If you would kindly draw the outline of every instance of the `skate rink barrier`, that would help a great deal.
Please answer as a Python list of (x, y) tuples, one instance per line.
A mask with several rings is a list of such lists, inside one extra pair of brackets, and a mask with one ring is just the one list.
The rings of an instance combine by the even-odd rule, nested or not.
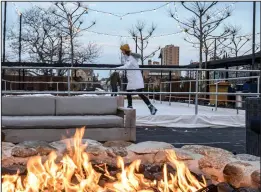
[[(136, 95), (141, 92), (133, 92), (129, 93), (122, 91), (116, 92), (120, 95), (132, 94), (135, 99), (133, 99), (133, 108), (136, 109), (136, 126), (143, 126), (183, 128), (204, 128), (208, 127), (213, 128), (245, 127), (245, 111), (238, 108), (233, 109), (227, 108), (222, 108), (217, 105), (219, 101), (218, 96), (223, 95), (254, 97), (259, 97), (260, 94), (259, 85), (260, 76), (243, 77), (245, 78), (253, 78), (257, 79), (258, 87), (257, 85), (258, 90), (254, 93), (230, 93), (218, 91), (219, 82), (223, 82), (223, 79), (215, 79), (214, 82), (217, 90), (210, 92), (200, 92), (199, 88), (200, 84), (199, 73), (201, 71), (233, 72), (238, 71), (239, 70), (221, 69), (188, 69), (162, 68), (163, 71), (196, 71), (195, 87), (195, 91), (179, 92), (173, 92), (170, 85), (170, 91), (162, 91), (156, 92), (144, 89), (143, 94), (150, 96), (153, 95), (153, 100), (151, 97), (151, 102), (158, 110), (156, 115), (152, 116), (143, 101), (138, 99)], [(68, 91), (37, 91), (15, 90), (5, 90), (1, 92), (6, 96), (9, 95), (43, 95), (41, 94), (50, 95), (63, 95), (72, 96), (76, 95), (84, 97), (99, 95), (103, 95), (110, 96), (111, 92), (109, 91), (76, 91), (70, 90), (70, 80), (68, 77)], [(214, 106), (207, 106), (199, 105), (199, 101), (201, 100), (203, 95), (208, 95), (215, 99), (215, 103)], [(176, 102), (171, 100), (172, 97), (178, 97), (182, 95), (187, 95), (189, 103)], [(256, 76), (261, 71), (257, 70), (240, 70), (240, 72), (255, 72)], [(4, 67), (7, 68), (19, 68), (17, 69), (26, 68), (49, 68), (47, 67)], [(161, 99), (161, 95), (169, 96), (169, 101), (161, 100)], [(118, 70), (116, 68), (103, 68), (102, 70)], [(72, 70), (79, 67), (62, 67)], [(88, 67), (89, 68), (87, 69), (100, 70), (100, 68)], [(156, 70), (152, 68), (145, 68), (141, 70)], [(156, 100), (154, 96), (158, 95), (160, 99)], [(226, 81), (230, 79), (232, 78), (226, 78)], [(210, 81), (210, 79), (206, 79), (205, 81)], [(125, 107), (127, 101), (125, 98)], [(60, 69), (60, 66), (55, 68)], [(87, 68), (87, 67), (80, 67), (81, 68)], [(130, 70), (136, 70), (135, 68)], [(169, 83), (170, 81), (163, 83)]]

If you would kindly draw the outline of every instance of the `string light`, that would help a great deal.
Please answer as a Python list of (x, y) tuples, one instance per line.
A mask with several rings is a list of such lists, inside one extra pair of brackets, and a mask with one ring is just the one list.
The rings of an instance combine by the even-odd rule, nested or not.
[[(134, 38), (132, 36), (120, 35), (105, 33), (94, 31), (86, 30), (86, 32), (88, 32), (100, 35), (109, 36), (120, 37), (120, 38), (122, 37), (132, 39)], [(183, 32), (182, 31), (181, 29), (180, 31), (167, 34), (166, 34), (151, 36), (151, 38), (155, 38), (168, 36), (175, 35)], [(36, 5), (35, 5), (31, 2), (29, 2), (33, 5), (31, 6), (34, 6), (45, 12), (47, 14), (48, 14), (44, 9)], [(76, 28), (73, 30), (77, 31), (81, 30)], [(139, 36), (138, 39), (140, 39)]]
[(237, 3), (235, 2), (232, 3), (221, 10), (219, 10), (215, 12), (211, 15), (210, 20), (212, 20), (213, 22), (213, 18), (217, 17), (219, 15), (225, 11), (226, 11), (230, 8), (228, 7), (235, 7), (233, 6)]
[[(250, 40), (251, 38), (252, 40), (252, 34), (247, 34), (245, 35), (241, 35), (234, 37), (237, 38), (245, 38)], [(231, 38), (227, 37), (215, 37), (213, 38), (221, 39), (225, 39), (229, 40)], [(258, 32), (254, 35), (260, 35), (260, 32)]]
[[(123, 38), (133, 39), (133, 37), (131, 36), (118, 35), (114, 34), (105, 33), (93, 31), (87, 30), (86, 32), (94, 33), (99, 35), (112, 36), (121, 38), (125, 37)], [(152, 36), (149, 38), (155, 38), (168, 36), (175, 35), (183, 32), (181, 31), (176, 32), (167, 34), (165, 34)], [(140, 37), (137, 38), (140, 39)]]
[(190, 43), (194, 44), (194, 43), (189, 36), (185, 31), (185, 29), (182, 29), (180, 25), (179, 17), (177, 13), (177, 8), (175, 2), (174, 3), (174, 7), (175, 13), (174, 17), (176, 14), (176, 16), (178, 23), (178, 27), (187, 37), (188, 39), (189, 37)]
[[(143, 14), (143, 13), (155, 11), (162, 8), (166, 6), (169, 6), (171, 2), (167, 2), (169, 3), (166, 3), (162, 5), (155, 8), (139, 11), (130, 12), (123, 14), (118, 14), (110, 12), (98, 10), (90, 8), (80, 5), (80, 6), (81, 7), (85, 9), (88, 9), (88, 11), (92, 11), (97, 13), (108, 14), (112, 16), (114, 16), (120, 18), (122, 20), (124, 17), (136, 14)], [(78, 6), (79, 6), (79, 4), (77, 3), (73, 3)]]
[[(228, 10), (229, 7), (233, 7), (234, 6), (236, 2), (234, 2), (232, 3), (224, 8), (224, 9), (216, 11), (218, 12), (213, 13), (211, 17), (209, 17), (211, 18), (209, 19), (213, 21), (216, 16), (221, 14), (224, 10)], [(195, 44), (186, 31), (188, 32), (188, 31), (192, 29), (183, 29), (183, 31), (186, 35), (186, 36), (185, 40), (194, 45)], [(178, 28), (181, 29), (180, 23), (178, 15), (177, 7), (174, 1), (174, 11), (175, 9), (174, 17), (176, 14), (176, 18), (178, 22)], [(192, 46), (196, 48), (198, 47), (194, 46)]]
[[(151, 36), (151, 38), (165, 37), (168, 36), (179, 34), (183, 32), (187, 37), (193, 45), (194, 46), (192, 47), (198, 48), (193, 44), (195, 44), (186, 32), (186, 30), (182, 29), (180, 25), (180, 22), (178, 22), (178, 27), (180, 30), (180, 31), (172, 33), (159, 35)], [(95, 31), (86, 30), (86, 32), (88, 32), (100, 35), (109, 36), (113, 36), (115, 37), (132, 39), (134, 38), (131, 36), (111, 34), (107, 33), (103, 33)], [(156, 10), (161, 8), (165, 6), (169, 6), (170, 4), (170, 2), (163, 5), (153, 9), (146, 10), (140, 11), (140, 13), (144, 12), (153, 11), (155, 12)], [(92, 9), (91, 11), (93, 11), (97, 13), (102, 12), (100, 13), (105, 13), (109, 14), (113, 16), (117, 15), (116, 14)], [(176, 17), (179, 21), (178, 17), (177, 8), (175, 2), (172, 3), (174, 3), (175, 13), (177, 17)], [(252, 36), (252, 34), (248, 34), (246, 35), (238, 36), (235, 38), (239, 38)], [(130, 13), (123, 14), (121, 18), (127, 15), (139, 13), (137, 12), (130, 12)], [(48, 13), (37, 5), (33, 5), (32, 2), (30, 2), (32, 5), (37, 7), (46, 13)], [(235, 2), (231, 4), (226, 7), (234, 6)], [(85, 7), (86, 10), (90, 10), (90, 9)], [(76, 29), (76, 31), (79, 31), (81, 29)], [(259, 35), (261, 33), (256, 33), (256, 35)], [(18, 9), (17, 8), (19, 14), (20, 13)], [(224, 37), (223, 39), (226, 38), (228, 37)], [(140, 39), (139, 36), (138, 39)], [(222, 37), (220, 38), (221, 40), (222, 38)], [(221, 12), (223, 11), (218, 11)]]

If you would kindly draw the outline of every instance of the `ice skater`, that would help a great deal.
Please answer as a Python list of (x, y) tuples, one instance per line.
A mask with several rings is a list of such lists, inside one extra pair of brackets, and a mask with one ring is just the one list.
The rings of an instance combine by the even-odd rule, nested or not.
[[(126, 90), (128, 91), (126, 92), (142, 92), (144, 88), (144, 82), (141, 70), (127, 70), (127, 79), (128, 81)], [(139, 69), (138, 60), (140, 56), (141, 55), (132, 53), (128, 44), (125, 44), (120, 47), (121, 50), (123, 55), (122, 60), (122, 61), (124, 65), (120, 67), (117, 68), (119, 69)], [(157, 111), (157, 109), (152, 105), (150, 101), (144, 94), (141, 93), (137, 95), (145, 102), (149, 109), (151, 113), (151, 115), (155, 115)], [(128, 106), (128, 108), (133, 108), (132, 105), (132, 96), (131, 94), (127, 94)]]
[(114, 71), (107, 80), (106, 83), (107, 85), (109, 81), (110, 83), (111, 89), (113, 93), (111, 94), (112, 98), (113, 96), (117, 96), (117, 94), (114, 94), (114, 92), (118, 92), (118, 86), (121, 87), (121, 81), (120, 76), (118, 72)]

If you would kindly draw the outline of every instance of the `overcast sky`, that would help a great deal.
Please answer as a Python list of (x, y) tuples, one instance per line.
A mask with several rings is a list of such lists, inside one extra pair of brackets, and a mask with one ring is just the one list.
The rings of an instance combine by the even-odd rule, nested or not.
[[(91, 21), (96, 20), (97, 24), (89, 30), (98, 32), (125, 36), (129, 36), (128, 29), (135, 25), (136, 21), (139, 20), (146, 22), (148, 27), (150, 26), (152, 22), (156, 24), (157, 28), (154, 33), (155, 36), (173, 33), (181, 30), (178, 27), (178, 23), (168, 16), (168, 10), (170, 9), (174, 10), (174, 3), (172, 3), (168, 6), (164, 6), (156, 11), (142, 13), (126, 16), (121, 19), (108, 14), (98, 13), (91, 11), (83, 19), (84, 23), (83, 26), (88, 26)], [(120, 64), (119, 55), (119, 47), (121, 42), (125, 42), (130, 44), (133, 51), (135, 46), (133, 40), (129, 38), (124, 38), (100, 35), (87, 32), (83, 32), (81, 39), (82, 43), (94, 42), (102, 47), (102, 55), (97, 61), (97, 63), (115, 64)], [(145, 54), (149, 53), (159, 46), (163, 47), (168, 44), (172, 44), (180, 47), (180, 65), (187, 65), (191, 60), (198, 61), (198, 50), (192, 47), (192, 45), (184, 41), (186, 35), (182, 33), (174, 35), (154, 38), (149, 41), (149, 45), (145, 52)], [(234, 4), (231, 2), (219, 2), (214, 11), (221, 10), (228, 6), (233, 4), (233, 8), (232, 16), (223, 23), (226, 24), (236, 24), (241, 26), (241, 35), (252, 33), (253, 2), (239, 2)], [(165, 4), (167, 2), (90, 2), (82, 4), (94, 9), (119, 14), (124, 14), (129, 12), (140, 11), (149, 9), (153, 9)], [(15, 6), (22, 12), (27, 9), (33, 6), (46, 7), (50, 6), (54, 3), (46, 2), (15, 2), (15, 4), (8, 2), (7, 15), (7, 27), (12, 27), (18, 24), (18, 16), (16, 12)], [(180, 3), (176, 3), (178, 16), (182, 20), (189, 18), (190, 14), (181, 7)], [(256, 32), (260, 32), (260, 4), (257, 2)], [(158, 60), (158, 52), (152, 60)], [(216, 31), (216, 34), (220, 33), (222, 29), (222, 25), (219, 30)]]

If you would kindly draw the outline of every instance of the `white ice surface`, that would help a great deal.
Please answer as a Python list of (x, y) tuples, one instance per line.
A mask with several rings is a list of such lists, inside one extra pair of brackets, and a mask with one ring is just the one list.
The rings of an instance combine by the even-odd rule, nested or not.
[[(237, 115), (237, 110), (233, 109), (217, 108), (217, 111), (215, 111), (215, 107), (199, 106), (198, 109), (198, 115), (195, 115), (195, 105), (191, 104), (189, 106), (185, 103), (172, 102), (170, 107), (168, 102), (163, 102), (160, 105), (160, 101), (156, 101), (152, 104), (159, 110), (155, 116), (150, 115), (150, 113), (146, 105), (140, 100), (133, 100), (133, 106), (136, 110), (137, 126), (161, 126), (165, 127), (186, 128), (200, 128), (207, 127), (216, 128), (239, 127), (245, 127), (245, 110), (239, 110)], [(127, 106), (127, 102), (125, 99), (125, 106)]]

